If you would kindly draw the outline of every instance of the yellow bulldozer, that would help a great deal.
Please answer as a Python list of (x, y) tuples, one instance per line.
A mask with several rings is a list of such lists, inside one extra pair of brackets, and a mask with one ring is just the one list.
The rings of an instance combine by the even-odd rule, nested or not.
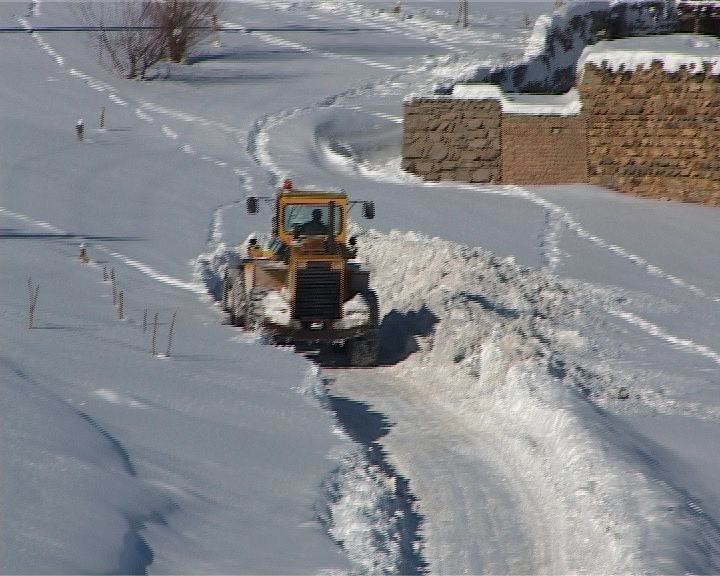
[(356, 239), (348, 235), (348, 219), (351, 206), (361, 204), (364, 217), (374, 219), (374, 203), (370, 201), (351, 201), (345, 192), (298, 190), (288, 179), (274, 197), (247, 197), (247, 212), (257, 214), (262, 201), (274, 204), (274, 215), (270, 240), (262, 246), (253, 237), (248, 241), (246, 253), (238, 264), (227, 268), (224, 278), (222, 297), (223, 308), (228, 312), (232, 324), (252, 329), (260, 328), (269, 333), (275, 342), (287, 344), (318, 345), (329, 344), (343, 346), (351, 366), (364, 367), (376, 365), (378, 361), (379, 339), (379, 312), (377, 296), (369, 284), (369, 269), (356, 259), (357, 252)]

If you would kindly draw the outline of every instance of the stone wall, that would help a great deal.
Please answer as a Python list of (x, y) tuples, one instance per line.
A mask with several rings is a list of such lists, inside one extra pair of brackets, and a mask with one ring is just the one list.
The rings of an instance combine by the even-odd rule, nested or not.
[(581, 182), (588, 182), (588, 163), (584, 114), (572, 116), (511, 114), (504, 114), (502, 118), (502, 179), (503, 183), (524, 184), (551, 184)]
[(552, 184), (570, 182), (588, 182), (643, 196), (720, 205), (720, 76), (710, 74), (710, 69), (669, 73), (657, 61), (648, 69), (620, 73), (588, 63), (578, 89), (584, 112), (575, 116), (514, 114), (502, 112), (500, 100), (494, 98), (473, 100), (448, 97), (419, 98), (406, 102), (403, 150), (403, 168), (428, 180), (445, 180), (525, 184)]
[(494, 99), (480, 100), (466, 100), (447, 98), (420, 98), (406, 102), (404, 106), (403, 168), (430, 181), (449, 180), (472, 182), (501, 182), (501, 111), (500, 102)]
[(710, 75), (708, 70), (691, 73), (683, 69), (676, 73), (667, 73), (657, 61), (650, 69), (615, 73), (591, 64), (586, 65), (582, 83), (578, 86), (587, 116), (589, 171), (590, 182), (639, 195), (694, 202), (720, 204), (720, 78)]

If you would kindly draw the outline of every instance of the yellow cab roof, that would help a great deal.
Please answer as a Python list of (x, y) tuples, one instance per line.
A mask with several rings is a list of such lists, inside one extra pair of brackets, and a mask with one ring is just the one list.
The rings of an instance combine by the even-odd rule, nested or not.
[(343, 192), (317, 191), (306, 191), (295, 190), (291, 191), (281, 191), (278, 196), (283, 199), (287, 199), (310, 200), (315, 199), (323, 201), (326, 200), (347, 200), (347, 194)]

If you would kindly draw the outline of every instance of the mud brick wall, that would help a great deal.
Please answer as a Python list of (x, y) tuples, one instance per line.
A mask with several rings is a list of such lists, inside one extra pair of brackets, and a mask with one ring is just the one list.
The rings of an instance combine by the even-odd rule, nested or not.
[(692, 202), (720, 204), (720, 77), (709, 74), (709, 69), (690, 72), (684, 68), (674, 74), (664, 71), (660, 63), (656, 61), (649, 69), (614, 73), (607, 69), (590, 64), (586, 65), (582, 82), (578, 87), (587, 116), (589, 171), (590, 182), (638, 195)]
[(506, 114), (502, 118), (502, 177), (504, 183), (521, 184), (552, 184), (582, 182), (587, 182), (588, 174), (588, 162), (586, 140), (585, 115), (567, 116), (545, 115)]
[(447, 98), (418, 98), (404, 103), (403, 169), (418, 175), (429, 181), (448, 180), (471, 182), (499, 182), (501, 178), (501, 103), (496, 99), (466, 100)]

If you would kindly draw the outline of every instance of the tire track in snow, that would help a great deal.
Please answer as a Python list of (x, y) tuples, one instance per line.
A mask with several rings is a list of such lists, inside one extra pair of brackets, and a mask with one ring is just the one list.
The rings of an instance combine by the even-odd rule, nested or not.
[(558, 217), (556, 212), (549, 210), (545, 210), (545, 221), (543, 237), (540, 242), (541, 253), (545, 262), (545, 267), (551, 272), (555, 272), (561, 261), (563, 255), (560, 247), (560, 243), (563, 225), (562, 219)]
[[(135, 115), (141, 120), (150, 124), (154, 123), (154, 119), (146, 110), (169, 116), (181, 121), (196, 123), (205, 127), (212, 128), (232, 136), (238, 143), (242, 143), (247, 135), (247, 131), (222, 122), (207, 119), (199, 116), (165, 107), (149, 101), (140, 100), (140, 105), (135, 110)], [(96, 91), (107, 94), (110, 101), (121, 107), (129, 107), (129, 102), (118, 95), (118, 90), (113, 86), (75, 68), (71, 68), (66, 72), (71, 76), (84, 80), (88, 87)], [(61, 69), (65, 69), (65, 60), (38, 32), (32, 32), (31, 35), (39, 46), (54, 59)], [(229, 163), (201, 153), (198, 158), (222, 168), (227, 168)], [(163, 124), (160, 129), (162, 134), (173, 140), (178, 138), (178, 134)], [(177, 148), (182, 152), (195, 156), (195, 149), (187, 143)], [(33, 29), (30, 24), (25, 18), (17, 18), (18, 22), (27, 30)]]
[(187, 123), (191, 123), (214, 129), (227, 135), (232, 137), (236, 142), (240, 143), (244, 142), (248, 132), (246, 129), (240, 128), (227, 123), (209, 119), (198, 115), (186, 112), (165, 106), (149, 101), (143, 99), (139, 99), (139, 108), (144, 111), (146, 110), (156, 114), (160, 114)]
[(187, 282), (161, 272), (142, 262), (131, 258), (104, 245), (96, 243), (91, 239), (81, 235), (74, 234), (45, 221), (35, 219), (24, 214), (15, 212), (0, 206), (0, 214), (11, 217), (36, 227), (46, 230), (63, 237), (75, 239), (105, 253), (110, 256), (139, 271), (156, 281), (200, 295), (208, 295), (205, 287), (200, 283)]
[[(452, 26), (433, 21), (426, 21), (421, 17), (415, 17), (412, 22), (401, 19), (399, 15), (383, 14), (376, 9), (372, 9), (350, 1), (322, 2), (311, 5), (309, 9), (335, 15), (341, 14), (345, 18), (351, 21), (366, 25), (369, 20), (379, 29), (394, 35), (400, 34), (413, 40), (418, 40), (431, 45), (458, 53), (467, 54), (468, 51), (458, 47), (455, 42), (443, 37), (452, 36), (463, 38), (459, 41), (477, 41), (477, 35), (470, 31), (463, 32)], [(262, 9), (286, 11), (293, 6), (295, 2), (267, 2), (263, 0), (245, 0), (250, 4)], [(328, 20), (328, 18), (309, 15), (308, 18)]]
[[(221, 204), (214, 209), (211, 219), (208, 237), (208, 247), (215, 248), (222, 245), (224, 236), (223, 229), (223, 215), (226, 210), (233, 208), (243, 203), (243, 199), (236, 199)], [(242, 187), (250, 194), (253, 190), (252, 185), (253, 180), (251, 175), (246, 170), (240, 169), (235, 169), (234, 172), (240, 179)]]
[[(476, 193), (492, 195), (508, 196), (526, 200), (543, 208), (548, 213), (547, 222), (559, 222), (567, 229), (600, 248), (604, 249), (642, 269), (650, 275), (663, 279), (678, 287), (683, 288), (694, 295), (720, 304), (720, 297), (707, 294), (703, 289), (684, 279), (668, 272), (644, 258), (585, 229), (570, 211), (524, 188), (514, 185), (505, 185), (491, 188), (480, 185), (422, 182), (427, 187), (439, 186)], [(551, 230), (548, 234), (553, 235), (557, 233), (558, 225), (547, 226)], [(552, 245), (556, 242), (552, 237), (543, 239), (545, 245)]]
[(704, 345), (699, 344), (689, 339), (676, 336), (659, 326), (643, 318), (636, 314), (622, 310), (608, 308), (607, 311), (612, 315), (623, 320), (647, 333), (659, 339), (663, 340), (675, 348), (702, 356), (720, 365), (720, 353)]
[(121, 253), (115, 251), (101, 244), (93, 244), (95, 248), (120, 261), (128, 266), (137, 270), (155, 281), (204, 296), (208, 294), (203, 284), (196, 282), (187, 282), (161, 272), (147, 264), (129, 257)]
[[(349, 100), (371, 92), (383, 86), (394, 84), (400, 78), (406, 75), (427, 72), (438, 65), (444, 59), (428, 58), (425, 63), (418, 66), (409, 67), (387, 78), (381, 80), (368, 82), (331, 95), (308, 105), (266, 114), (254, 122), (249, 132), (247, 142), (246, 151), (255, 164), (268, 172), (268, 185), (275, 187), (282, 178), (283, 170), (274, 160), (269, 152), (268, 146), (270, 141), (268, 133), (270, 129), (276, 128), (291, 119), (303, 114), (323, 109), (343, 106), (340, 102), (344, 100)], [(390, 121), (396, 121), (395, 117), (390, 116)]]
[(327, 51), (318, 50), (302, 44), (284, 39), (264, 32), (253, 32), (252, 35), (257, 37), (269, 44), (286, 48), (324, 58), (354, 62), (372, 67), (390, 71), (398, 71), (402, 69), (392, 65), (371, 60), (366, 58)]

